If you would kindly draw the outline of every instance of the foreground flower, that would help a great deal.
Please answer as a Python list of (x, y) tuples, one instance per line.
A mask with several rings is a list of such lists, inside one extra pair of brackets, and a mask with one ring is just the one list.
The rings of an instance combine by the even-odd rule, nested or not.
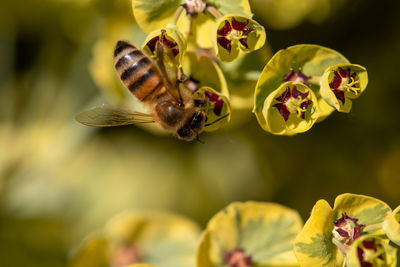
[(341, 266), (347, 259), (349, 252), (354, 244), (365, 235), (382, 233), (382, 229), (377, 229), (374, 226), (382, 222), (389, 217), (391, 209), (387, 204), (377, 199), (361, 195), (349, 194), (344, 194), (337, 196), (333, 210), (325, 200), (320, 200), (315, 204), (310, 217), (306, 223), (300, 234), (296, 237), (294, 250), (297, 258), (301, 266)]
[(358, 98), (365, 89), (368, 82), (367, 70), (362, 66), (351, 64), (338, 64), (327, 69), (321, 79), (321, 90), (320, 88), (321, 95), (328, 103), (339, 111), (344, 112), (349, 112), (352, 105), (351, 99)]
[(268, 96), (265, 100), (263, 114), (266, 121), (267, 128), (271, 133), (285, 135), (292, 135), (298, 133), (304, 132), (311, 128), (318, 118), (319, 114), (319, 107), (317, 103), (317, 98), (311, 89), (302, 83), (294, 82), (286, 82)]
[(302, 221), (297, 212), (288, 208), (275, 204), (270, 203), (252, 202), (244, 203), (233, 203), (218, 213), (210, 220), (206, 229), (203, 233), (197, 253), (197, 267), (204, 267), (224, 266), (231, 267), (272, 266), (276, 265), (283, 266), (289, 266), (296, 265), (297, 261), (292, 250), (292, 243), (295, 237), (302, 227)]
[(104, 266), (117, 267), (122, 267), (133, 264), (144, 262), (160, 267), (185, 267), (194, 265), (195, 246), (199, 237), (199, 229), (197, 225), (189, 220), (179, 216), (167, 213), (132, 212), (130, 213), (125, 213), (114, 218), (109, 222), (103, 231), (95, 235), (89, 237), (81, 246), (72, 260), (70, 266), (75, 267), (100, 267)]

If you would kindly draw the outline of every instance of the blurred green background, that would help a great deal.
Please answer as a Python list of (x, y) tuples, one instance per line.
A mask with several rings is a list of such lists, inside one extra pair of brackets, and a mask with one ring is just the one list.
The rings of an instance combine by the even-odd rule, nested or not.
[(393, 208), (400, 204), (400, 161), (399, 106), (400, 92), (398, 63), (400, 59), (400, 1), (324, 0), (250, 0), (256, 19), (266, 27), (268, 41), (273, 51), (300, 43), (314, 43), (332, 48), (342, 53), (353, 63), (363, 65), (368, 69), (370, 81), (365, 94), (356, 101), (350, 114), (335, 113), (306, 133), (292, 137), (273, 136), (264, 132), (250, 113), (234, 125), (213, 133), (203, 134), (201, 139), (206, 143), (180, 141), (171, 136), (155, 134), (139, 127), (123, 127), (108, 129), (93, 129), (74, 122), (74, 114), (100, 103), (116, 103), (126, 93), (109, 89), (115, 77), (112, 64), (102, 64), (112, 57), (112, 47), (117, 39), (127, 39), (139, 45), (145, 36), (135, 24), (129, 0), (25, 0), (3, 2), (0, 13), (0, 266), (65, 266), (72, 249), (90, 232), (103, 226), (108, 217), (127, 209), (167, 209), (186, 215), (204, 226), (212, 215), (232, 201), (256, 200), (277, 202), (295, 209), (306, 219), (314, 203), (323, 197), (332, 203), (337, 194), (347, 192), (365, 194), (381, 199)]

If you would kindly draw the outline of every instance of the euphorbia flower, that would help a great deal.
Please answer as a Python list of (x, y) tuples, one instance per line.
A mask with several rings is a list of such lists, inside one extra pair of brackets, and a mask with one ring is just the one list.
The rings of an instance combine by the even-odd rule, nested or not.
[(350, 68), (344, 69), (340, 68), (339, 66), (337, 70), (332, 70), (333, 74), (333, 78), (329, 85), (332, 90), (337, 98), (344, 104), (345, 102), (345, 98), (344, 94), (347, 90), (347, 92), (352, 92), (356, 95), (360, 93), (359, 82), (357, 76), (355, 72), (351, 73), (351, 72)]
[[(331, 114), (335, 109), (321, 97), (320, 88), (320, 84), (321, 78), (326, 70), (336, 64), (342, 63), (346, 64), (350, 62), (341, 54), (331, 49), (325, 47), (314, 45), (295, 45), (279, 51), (273, 56), (265, 66), (258, 80), (254, 96), (254, 112), (260, 125), (264, 130), (274, 134), (285, 135), (291, 135), (304, 132), (310, 129), (315, 122), (319, 122)], [(279, 109), (270, 106), (276, 104), (276, 98), (283, 93), (282, 91), (276, 94), (274, 92), (281, 87), (284, 82), (296, 82), (301, 84), (313, 92), (316, 98), (315, 101), (311, 98), (312, 104), (309, 105), (308, 109), (312, 115), (310, 119), (307, 111), (305, 114), (305, 120), (301, 118), (302, 113), (296, 111), (294, 115), (288, 117), (286, 109), (280, 109), (283, 113), (275, 112)], [(327, 85), (333, 98), (337, 100), (333, 92), (329, 87), (329, 81)], [(272, 104), (266, 100), (270, 95)], [(298, 90), (302, 86), (296, 86)], [(293, 120), (297, 117), (297, 121)], [(286, 122), (284, 118), (287, 118)]]
[(297, 212), (282, 206), (273, 203), (251, 202), (244, 203), (233, 203), (215, 215), (209, 222), (200, 242), (197, 254), (197, 266), (206, 267), (224, 266), (229, 267), (275, 266), (292, 266), (297, 264), (297, 260), (294, 256), (292, 249), (292, 243), (295, 237), (302, 227), (302, 222)]
[(349, 252), (354, 244), (365, 235), (380, 233), (382, 230), (371, 227), (383, 222), (390, 214), (391, 209), (387, 204), (377, 199), (361, 195), (347, 194), (337, 196), (333, 210), (325, 200), (320, 200), (315, 204), (310, 217), (303, 228), (300, 234), (296, 237), (295, 244), (295, 254), (301, 266), (341, 266), (343, 262), (348, 260)]
[(319, 117), (319, 107), (317, 98), (314, 92), (308, 87), (302, 83), (296, 82), (287, 82), (282, 84), (275, 90), (268, 95), (264, 102), (263, 111), (263, 116), (266, 121), (266, 129), (272, 133), (282, 135), (292, 135), (309, 130)]
[(249, 27), (245, 28), (249, 23), (249, 18), (244, 21), (239, 21), (234, 18), (236, 17), (231, 17), (229, 21), (229, 19), (224, 20), (224, 26), (217, 31), (217, 42), (230, 53), (232, 46), (232, 40), (238, 40), (243, 47), (247, 49), (249, 48), (247, 42), (247, 38), (249, 33), (256, 29)]
[(215, 48), (217, 57), (224, 61), (230, 62), (237, 58), (241, 54), (250, 52), (259, 49), (264, 45), (266, 37), (264, 28), (260, 24), (248, 17), (237, 15), (226, 15), (218, 20), (214, 29), (213, 36), (214, 48)]
[(173, 54), (175, 56), (179, 54), (179, 50), (178, 43), (172, 40), (169, 40), (166, 35), (166, 31), (165, 30), (161, 30), (161, 34), (149, 40), (146, 44), (146, 45), (150, 50), (153, 53), (155, 51), (157, 42), (161, 45), (167, 48), (171, 49), (171, 51)]
[(313, 102), (309, 96), (310, 91), (303, 93), (298, 90), (295, 84), (291, 89), (288, 84), (285, 91), (278, 97), (274, 99), (280, 102), (275, 104), (272, 106), (277, 108), (286, 122), (289, 118), (289, 115), (295, 113), (304, 120), (305, 118), (305, 113), (309, 105), (311, 105)]
[(344, 112), (349, 112), (351, 109), (352, 103), (351, 99), (358, 98), (365, 89), (368, 82), (368, 77), (366, 69), (362, 66), (351, 64), (339, 64), (327, 68), (321, 78), (321, 82), (320, 93), (324, 100), (330, 105), (334, 107), (339, 111)]

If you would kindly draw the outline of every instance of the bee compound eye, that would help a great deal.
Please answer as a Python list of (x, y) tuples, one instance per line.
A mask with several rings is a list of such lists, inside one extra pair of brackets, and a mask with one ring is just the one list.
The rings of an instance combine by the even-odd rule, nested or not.
[(203, 113), (199, 111), (200, 112), (196, 112), (192, 117), (190, 121), (190, 128), (193, 129), (199, 130), (203, 127), (204, 121), (204, 115)]

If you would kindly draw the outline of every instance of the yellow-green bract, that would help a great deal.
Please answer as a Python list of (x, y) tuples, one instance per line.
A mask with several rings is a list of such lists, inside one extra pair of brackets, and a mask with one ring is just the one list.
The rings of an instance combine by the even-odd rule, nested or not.
[(240, 255), (245, 256), (248, 266), (290, 266), (296, 265), (297, 261), (293, 253), (292, 248), (293, 240), (302, 228), (302, 221), (299, 215), (296, 211), (274, 203), (248, 202), (242, 203), (238, 202), (234, 202), (214, 216), (209, 222), (206, 229), (203, 233), (197, 253), (197, 267), (211, 267), (220, 266), (235, 252)]
[(321, 84), (320, 93), (324, 100), (339, 111), (342, 112), (350, 112), (352, 105), (352, 99), (358, 98), (364, 91), (368, 83), (368, 77), (366, 69), (360, 65), (350, 64), (337, 64), (326, 69), (321, 79)]

